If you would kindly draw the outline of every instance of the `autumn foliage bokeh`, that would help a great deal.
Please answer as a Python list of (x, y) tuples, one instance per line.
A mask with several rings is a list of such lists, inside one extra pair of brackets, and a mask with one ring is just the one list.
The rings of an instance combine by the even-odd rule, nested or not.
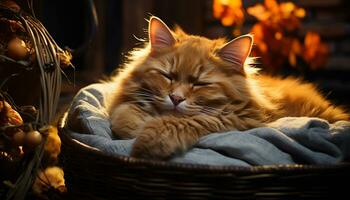
[[(254, 40), (255, 46), (253, 50), (253, 56), (259, 57), (265, 71), (274, 73), (285, 67), (289, 66), (298, 70), (307, 69), (315, 70), (321, 68), (326, 62), (329, 51), (327, 45), (322, 42), (320, 36), (314, 32), (307, 32), (304, 38), (300, 37), (298, 32), (302, 25), (301, 21), (306, 15), (306, 11), (302, 8), (297, 6), (291, 2), (285, 2), (279, 3), (275, 0), (265, 0), (264, 3), (258, 3), (246, 9), (246, 13), (252, 16), (256, 19), (256, 23), (252, 27), (250, 32), (254, 34)], [(220, 20), (222, 25), (233, 27), (233, 34), (237, 33), (237, 29), (242, 27), (244, 20), (244, 10), (241, 0), (214, 0), (213, 5), (213, 14), (215, 18)]]
[(220, 19), (221, 23), (225, 26), (242, 25), (244, 21), (244, 13), (241, 1), (223, 0), (214, 0), (213, 3), (214, 17), (218, 19)]

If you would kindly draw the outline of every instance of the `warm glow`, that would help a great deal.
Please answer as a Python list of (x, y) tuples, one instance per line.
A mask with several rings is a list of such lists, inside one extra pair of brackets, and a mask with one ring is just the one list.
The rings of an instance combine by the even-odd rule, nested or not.
[[(282, 67), (285, 67), (288, 62), (290, 67), (299, 67), (298, 65), (307, 63), (310, 69), (317, 69), (325, 64), (329, 51), (327, 45), (321, 42), (320, 36), (316, 33), (311, 32), (306, 34), (304, 41), (301, 40), (297, 34), (301, 26), (301, 20), (306, 16), (306, 12), (304, 8), (299, 7), (292, 2), (277, 2), (277, 0), (264, 0), (264, 3), (259, 3), (247, 8), (247, 13), (255, 17), (257, 21), (252, 27), (251, 31), (254, 35), (255, 48), (253, 48), (252, 55), (260, 57), (265, 70), (270, 71), (274, 71)], [(233, 26), (232, 35), (235, 36), (240, 35), (240, 28), (243, 24), (244, 20), (244, 10), (241, 0), (213, 0), (213, 13), (214, 17), (220, 20), (223, 26)]]
[(255, 47), (253, 54), (260, 57), (265, 68), (269, 68), (270, 71), (284, 66), (287, 60), (290, 66), (295, 67), (298, 65), (298, 58), (304, 59), (311, 69), (316, 69), (324, 64), (328, 53), (328, 47), (320, 42), (320, 38), (318, 34), (314, 33), (307, 34), (305, 40), (304, 45), (299, 39), (295, 32), (300, 28), (301, 24), (300, 20), (306, 16), (306, 11), (302, 8), (297, 7), (293, 2), (284, 2), (279, 4), (276, 0), (265, 0), (263, 4), (259, 3), (247, 9), (247, 13), (255, 17), (259, 21), (251, 28), (255, 36), (256, 49)]
[(249, 14), (255, 17), (260, 21), (263, 21), (268, 19), (271, 15), (271, 13), (270, 12), (266, 12), (265, 6), (262, 5), (262, 4), (258, 4), (252, 7), (249, 7), (247, 10), (248, 14)]
[(277, 40), (281, 40), (282, 38), (282, 33), (280, 32), (276, 32), (275, 35), (275, 39)]
[(213, 13), (215, 18), (220, 19), (222, 25), (227, 26), (239, 25), (243, 24), (244, 20), (244, 15), (241, 0), (214, 0), (213, 3)]
[(300, 19), (305, 17), (305, 10), (301, 8), (298, 8), (295, 4), (291, 2), (287, 2), (279, 4), (274, 0), (265, 0), (264, 4), (257, 4), (247, 9), (248, 14), (253, 16), (259, 21), (263, 21), (264, 23), (276, 26), (282, 26), (287, 27), (288, 31), (292, 31), (300, 27)]
[(326, 44), (321, 42), (321, 40), (320, 36), (316, 33), (312, 32), (308, 32), (305, 37), (304, 42), (305, 49), (304, 50), (304, 55), (303, 53), (304, 58), (310, 65), (311, 69), (316, 69), (325, 64), (327, 60), (327, 56), (329, 52), (328, 47)]
[(296, 16), (300, 18), (304, 18), (306, 16), (306, 12), (303, 8), (300, 8), (296, 9), (294, 13), (295, 15)]

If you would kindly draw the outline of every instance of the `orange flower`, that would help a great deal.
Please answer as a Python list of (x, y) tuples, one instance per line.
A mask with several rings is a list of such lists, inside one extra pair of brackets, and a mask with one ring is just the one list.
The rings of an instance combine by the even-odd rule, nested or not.
[(305, 17), (305, 10), (302, 8), (298, 8), (295, 4), (291, 2), (287, 2), (279, 4), (274, 0), (265, 0), (263, 4), (257, 4), (247, 9), (248, 14), (252, 15), (260, 22), (268, 24), (272, 26), (282, 27), (286, 27), (288, 31), (292, 31), (299, 27), (301, 18)]
[(267, 53), (268, 49), (268, 48), (265, 42), (264, 41), (265, 32), (264, 28), (262, 24), (255, 24), (252, 28), (251, 32), (254, 34), (254, 42), (259, 50), (263, 53)]
[(328, 46), (324, 43), (322, 43), (320, 37), (317, 33), (311, 32), (307, 32), (307, 33), (304, 40), (304, 49), (303, 56), (305, 60), (310, 66), (313, 70), (317, 69), (321, 66), (325, 64), (327, 60), (327, 56), (329, 52)]
[(293, 67), (295, 67), (297, 63), (297, 56), (300, 56), (302, 52), (302, 46), (299, 41), (298, 39), (294, 38), (293, 38), (290, 43), (290, 48), (289, 52), (288, 57), (289, 64)]
[[(264, 3), (258, 3), (251, 7), (247, 8), (247, 13), (255, 17), (259, 21), (253, 25), (251, 31), (254, 35), (255, 48), (253, 50), (253, 56), (261, 57), (262, 64), (267, 71), (274, 71), (286, 65), (286, 64), (292, 67), (298, 67), (298, 59), (304, 59), (311, 69), (316, 69), (325, 63), (328, 52), (328, 47), (322, 43), (319, 36), (315, 33), (308, 33), (305, 38), (304, 44), (299, 40), (296, 34), (301, 25), (301, 19), (306, 16), (306, 11), (302, 8), (299, 7), (292, 2), (286, 2), (278, 3), (277, 0), (264, 0)], [(214, 0), (213, 5), (214, 17), (221, 20), (221, 23), (226, 26), (242, 25), (244, 18), (242, 4), (242, 0)], [(234, 28), (233, 35), (237, 33), (237, 27)]]
[(297, 58), (302, 56), (303, 52), (303, 46), (297, 38), (292, 33), (300, 27), (300, 21), (305, 15), (305, 10), (296, 6), (293, 2), (284, 2), (279, 4), (276, 0), (265, 0), (263, 4), (257, 4), (247, 9), (248, 14), (254, 16), (259, 22), (253, 26), (252, 31), (255, 35), (255, 41), (257, 48), (254, 50), (257, 55), (262, 57), (263, 64), (271, 69), (276, 69), (281, 67), (287, 63), (294, 68), (297, 64)]
[(273, 13), (277, 13), (279, 8), (278, 3), (277, 4), (276, 0), (265, 0), (264, 3), (265, 7)]
[(259, 21), (263, 21), (268, 19), (271, 15), (270, 11), (269, 13), (268, 10), (261, 4), (257, 4), (254, 6), (250, 7), (247, 9), (247, 13), (253, 16), (259, 20)]
[(251, 31), (254, 35), (254, 42), (256, 45), (253, 52), (253, 56), (261, 57), (262, 64), (264, 65), (264, 69), (270, 71), (274, 70), (282, 66), (286, 57), (289, 53), (284, 51), (288, 50), (288, 48), (280, 48), (284, 47), (285, 39), (282, 34), (278, 30), (272, 29), (274, 28), (263, 23), (258, 23), (253, 26)]
[(244, 14), (242, 6), (242, 1), (240, 0), (214, 0), (213, 5), (213, 7), (214, 17), (221, 20), (221, 24), (225, 26), (240, 25), (242, 25), (244, 21)]

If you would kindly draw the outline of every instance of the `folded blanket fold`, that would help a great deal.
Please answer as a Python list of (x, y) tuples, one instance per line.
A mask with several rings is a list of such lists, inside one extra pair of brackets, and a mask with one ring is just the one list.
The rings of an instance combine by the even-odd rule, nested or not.
[[(258, 128), (245, 131), (231, 131), (223, 133), (213, 133), (202, 138), (188, 151), (171, 159), (170, 162), (199, 164), (216, 165), (227, 165), (244, 166), (263, 165), (286, 164), (336, 164), (350, 157), (350, 122), (342, 121), (332, 124), (322, 119), (302, 117), (285, 117), (269, 124), (268, 127)], [(121, 155), (126, 156), (130, 155), (131, 150), (134, 139), (126, 140), (118, 140), (113, 134), (110, 128), (110, 124), (106, 108), (106, 99), (110, 94), (112, 85), (105, 83), (94, 84), (82, 89), (75, 97), (70, 107), (66, 127), (72, 137), (88, 145), (96, 148), (109, 155)]]

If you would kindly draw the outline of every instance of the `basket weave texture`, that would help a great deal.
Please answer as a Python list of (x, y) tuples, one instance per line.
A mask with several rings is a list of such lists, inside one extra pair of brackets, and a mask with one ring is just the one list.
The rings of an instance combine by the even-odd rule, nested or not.
[(65, 176), (68, 193), (66, 198), (73, 199), (117, 199), (122, 198), (165, 199), (347, 199), (348, 193), (346, 183), (350, 178), (350, 163), (324, 166), (316, 165), (285, 165), (245, 167), (224, 167), (189, 164), (179, 164), (160, 161), (153, 161), (122, 156), (109, 156), (93, 148), (87, 146), (71, 138), (64, 127), (67, 119), (65, 114), (59, 122), (59, 130), (62, 143), (61, 161), (65, 172)]

